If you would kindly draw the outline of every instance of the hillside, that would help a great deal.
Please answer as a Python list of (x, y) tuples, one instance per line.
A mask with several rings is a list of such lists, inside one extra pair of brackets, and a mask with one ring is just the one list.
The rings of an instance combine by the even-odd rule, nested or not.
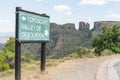
[[(50, 24), (51, 28), (51, 38), (50, 42), (47, 43), (47, 55), (49, 55), (49, 57), (55, 57), (59, 55), (59, 57), (62, 57), (67, 55), (73, 51), (75, 49), (80, 46), (91, 47), (86, 43), (89, 43), (89, 32), (90, 32), (87, 28), (86, 32), (84, 28), (84, 31), (80, 30), (76, 30), (75, 28), (75, 24), (73, 23), (69, 23), (61, 25), (59, 25), (55, 23), (52, 23)], [(24, 54), (26, 52), (30, 52), (35, 55), (35, 56), (39, 58), (40, 54), (40, 47), (41, 47), (40, 43), (22, 43), (22, 54)], [(0, 33), (0, 41), (1, 43), (5, 43), (9, 38), (9, 37), (14, 36), (14, 33), (9, 33), (10, 32), (6, 33)]]
[[(71, 53), (72, 53), (72, 51), (81, 46), (85, 47), (89, 47), (91, 46), (90, 43), (91, 43), (89, 35), (90, 35), (90, 30), (86, 29), (88, 30), (83, 29), (85, 30), (76, 30), (75, 28), (75, 24), (71, 23), (68, 23), (63, 25), (59, 25), (55, 23), (52, 23), (50, 24), (51, 28), (51, 38), (50, 42), (47, 43), (47, 56), (51, 58), (51, 57), (53, 58), (57, 58), (66, 56)], [(40, 44), (36, 43), (35, 44), (31, 43), (30, 44), (26, 43), (24, 43), (23, 42), (22, 47), (23, 45), (22, 50), (30, 50), (30, 52), (33, 52), (31, 53), (36, 54), (37, 57), (38, 53), (40, 57)]]
[[(89, 23), (81, 22), (79, 24), (79, 30), (76, 30), (75, 28), (75, 24), (73, 23), (68, 23), (61, 25), (54, 23), (52, 23), (50, 24), (51, 28), (51, 38), (50, 42), (47, 43), (47, 56), (50, 58), (57, 58), (64, 57), (73, 52), (76, 48), (80, 47), (84, 47), (91, 48), (92, 38), (98, 34), (102, 32), (101, 31), (102, 26), (112, 27), (114, 25), (120, 25), (120, 22), (116, 21), (97, 21), (94, 23), (94, 27), (91, 31), (89, 28)], [(35, 55), (35, 58), (38, 59), (39, 59), (40, 55), (40, 47), (41, 47), (40, 43), (22, 43), (22, 54), (24, 54), (24, 53), (29, 51), (30, 52)], [(9, 35), (10, 34), (5, 34), (4, 33), (6, 39), (7, 38), (8, 39), (10, 36), (7, 35)], [(3, 37), (4, 39), (4, 36), (0, 35), (2, 39)], [(8, 36), (8, 37), (6, 37), (7, 36)]]
[[(100, 33), (101, 33), (101, 28), (104, 26), (111, 27), (115, 25), (120, 25), (120, 22), (116, 21), (97, 21), (94, 23), (94, 27), (91, 31), (89, 28), (88, 23), (82, 22), (79, 23), (79, 30), (76, 30), (75, 28), (75, 24), (73, 23), (68, 23), (63, 25), (55, 24), (57, 23), (52, 23), (50, 24), (51, 28), (51, 38), (50, 42), (47, 43), (47, 56), (50, 58), (57, 58), (64, 57), (73, 52), (76, 48), (80, 47), (84, 47), (91, 48), (91, 45), (93, 37), (94, 37)], [(22, 49), (23, 50), (28, 50), (32, 53), (37, 55), (36, 56), (38, 57), (39, 60), (40, 52), (40, 42), (39, 44), (37, 43), (24, 43)]]
[[(76, 30), (75, 28), (75, 24), (70, 23), (62, 25), (58, 25), (54, 23), (51, 23), (51, 41), (50, 45), (52, 45), (51, 48), (52, 53), (56, 54), (57, 53), (61, 53), (61, 51), (64, 55), (64, 56), (68, 54), (66, 53), (69, 53), (76, 48), (80, 46), (83, 46), (90, 47), (85, 44), (85, 42), (86, 44), (89, 37), (89, 30), (84, 31)], [(58, 55), (61, 56), (62, 58), (62, 55)]]

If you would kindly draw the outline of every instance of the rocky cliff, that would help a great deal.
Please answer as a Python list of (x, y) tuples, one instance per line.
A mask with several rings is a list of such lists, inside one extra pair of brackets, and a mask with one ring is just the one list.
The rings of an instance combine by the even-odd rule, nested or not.
[[(64, 55), (64, 56), (70, 53), (72, 53), (70, 52), (76, 48), (76, 47), (83, 46), (89, 47), (87, 44), (89, 39), (88, 38), (89, 30), (85, 31), (82, 31), (89, 28), (89, 24), (86, 23), (84, 28), (81, 28), (81, 30), (76, 30), (75, 28), (75, 24), (73, 23), (68, 23), (63, 25), (59, 25), (55, 23), (52, 23), (50, 24), (51, 28), (51, 42), (49, 43), (48, 44), (49, 47), (47, 48), (49, 52), (47, 53), (51, 54), (51, 52), (54, 57), (55, 55), (58, 56), (58, 55), (62, 57)], [(55, 54), (58, 53), (57, 55)], [(61, 54), (62, 52), (63, 54)]]
[(93, 37), (101, 33), (102, 29), (101, 28), (105, 26), (110, 28), (116, 25), (119, 26), (120, 26), (120, 21), (98, 21), (94, 22), (94, 28), (92, 29), (92, 33), (91, 33)]
[(86, 23), (82, 21), (83, 22), (79, 22), (79, 30), (89, 30), (90, 28), (90, 24), (88, 23)]
[(104, 26), (108, 27), (112, 27), (116, 25), (120, 25), (120, 21), (97, 21), (95, 22), (94, 23), (94, 27), (95, 29), (100, 28)]

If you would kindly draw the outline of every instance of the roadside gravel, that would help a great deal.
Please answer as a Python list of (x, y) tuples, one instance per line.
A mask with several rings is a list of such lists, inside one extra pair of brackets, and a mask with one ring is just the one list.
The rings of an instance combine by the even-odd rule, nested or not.
[[(106, 76), (106, 72), (104, 72), (105, 70), (103, 69), (107, 67), (104, 66), (108, 65), (109, 61), (113, 58), (117, 57), (115, 56), (120, 56), (120, 55), (114, 55), (110, 56), (105, 56), (94, 58), (79, 59), (75, 59), (64, 61), (66, 62), (61, 63), (57, 66), (49, 68), (48, 71), (47, 76), (46, 74), (44, 80), (107, 80)], [(99, 73), (100, 70), (104, 71), (101, 73), (104, 73), (104, 76), (99, 76), (101, 75), (103, 75)], [(100, 67), (103, 66), (102, 68)]]

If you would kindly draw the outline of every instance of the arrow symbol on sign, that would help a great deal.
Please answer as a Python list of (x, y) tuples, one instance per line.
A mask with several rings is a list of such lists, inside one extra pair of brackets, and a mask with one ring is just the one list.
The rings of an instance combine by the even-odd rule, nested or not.
[(44, 34), (45, 32), (45, 36), (48, 36), (49, 32), (48, 34), (48, 30), (45, 30)]
[(25, 21), (26, 19), (26, 17), (24, 16), (22, 16), (22, 20)]

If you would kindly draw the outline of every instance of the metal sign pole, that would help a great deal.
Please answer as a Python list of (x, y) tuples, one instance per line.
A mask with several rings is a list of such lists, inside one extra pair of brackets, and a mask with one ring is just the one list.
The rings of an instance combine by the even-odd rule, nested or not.
[(21, 43), (17, 40), (18, 36), (18, 12), (21, 8), (20, 7), (16, 7), (16, 29), (15, 38), (16, 36), (15, 40), (16, 38), (15, 43), (15, 80), (21, 80)]
[(41, 71), (44, 72), (45, 70), (46, 57), (46, 52), (45, 54), (46, 48), (46, 42), (42, 42), (41, 45)]
[(21, 43), (16, 40), (15, 45), (16, 45), (15, 56), (15, 80), (21, 80)]

